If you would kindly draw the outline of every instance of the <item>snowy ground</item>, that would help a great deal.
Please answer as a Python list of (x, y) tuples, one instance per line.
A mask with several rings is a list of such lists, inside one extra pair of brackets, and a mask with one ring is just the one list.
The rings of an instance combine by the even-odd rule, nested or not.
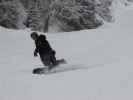
[(31, 74), (33, 68), (39, 67), (43, 66), (38, 58), (33, 58), (33, 52), (34, 44), (30, 37), (30, 30), (21, 31), (9, 30), (0, 28), (0, 63), (0, 100), (133, 100), (133, 7), (128, 8), (119, 11), (119, 15), (117, 14), (117, 18), (116, 22), (102, 27), (98, 29), (94, 30), (87, 30), (78, 32), (62, 33), (55, 34), (55, 33), (48, 34), (48, 38), (50, 42), (53, 47), (57, 52), (57, 58), (65, 57), (67, 61), (69, 66), (86, 67), (86, 69), (75, 70), (56, 74), (46, 75), (42, 75), (40, 76)]

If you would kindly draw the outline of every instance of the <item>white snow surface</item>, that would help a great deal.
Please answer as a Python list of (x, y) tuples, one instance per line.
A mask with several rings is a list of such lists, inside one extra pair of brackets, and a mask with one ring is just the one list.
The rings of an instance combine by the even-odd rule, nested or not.
[(75, 70), (59, 73), (47, 75), (32, 75), (32, 68), (42, 67), (39, 57), (34, 59), (33, 55), (34, 47), (35, 47), (34, 42), (30, 39), (30, 35), (31, 31), (27, 29), (28, 30), (11, 30), (0, 28), (0, 74), (0, 100), (133, 100), (133, 8), (132, 6), (125, 8), (121, 8), (117, 14), (115, 23), (107, 24), (102, 27), (98, 29), (90, 30), (86, 30), (78, 32), (62, 33), (51, 33), (47, 34), (50, 43), (57, 53), (57, 58), (65, 58), (69, 64), (63, 66), (69, 67), (73, 66), (82, 68), (84, 69)]

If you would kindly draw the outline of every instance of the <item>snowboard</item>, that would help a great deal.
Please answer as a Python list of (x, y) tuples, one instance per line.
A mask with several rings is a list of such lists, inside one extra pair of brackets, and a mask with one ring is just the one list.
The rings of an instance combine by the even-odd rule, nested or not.
[(57, 64), (53, 66), (49, 66), (53, 68), (49, 69), (48, 68), (48, 67), (37, 68), (33, 69), (32, 73), (35, 74), (46, 74), (51, 73), (56, 71), (53, 70), (57, 67), (58, 67), (63, 64), (66, 64), (66, 60), (64, 59), (59, 59), (58, 61), (57, 59)]

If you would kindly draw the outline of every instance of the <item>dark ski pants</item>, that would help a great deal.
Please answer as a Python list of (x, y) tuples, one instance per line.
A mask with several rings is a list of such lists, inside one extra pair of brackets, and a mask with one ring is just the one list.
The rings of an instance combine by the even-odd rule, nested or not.
[(49, 68), (55, 65), (56, 65), (56, 58), (54, 54), (52, 53), (48, 54), (47, 54), (40, 56), (42, 62), (44, 66), (47, 66)]

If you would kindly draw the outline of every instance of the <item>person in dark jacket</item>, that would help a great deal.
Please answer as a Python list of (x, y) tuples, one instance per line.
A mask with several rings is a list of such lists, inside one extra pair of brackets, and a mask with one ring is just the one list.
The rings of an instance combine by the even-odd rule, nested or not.
[(40, 58), (42, 62), (46, 67), (47, 65), (50, 70), (55, 64), (56, 66), (56, 59), (55, 55), (56, 53), (51, 47), (49, 43), (46, 38), (46, 36), (41, 34), (42, 35), (38, 35), (37, 32), (33, 32), (32, 34), (31, 32), (31, 37), (35, 42), (36, 47), (34, 51), (34, 56), (37, 57), (39, 52)]

